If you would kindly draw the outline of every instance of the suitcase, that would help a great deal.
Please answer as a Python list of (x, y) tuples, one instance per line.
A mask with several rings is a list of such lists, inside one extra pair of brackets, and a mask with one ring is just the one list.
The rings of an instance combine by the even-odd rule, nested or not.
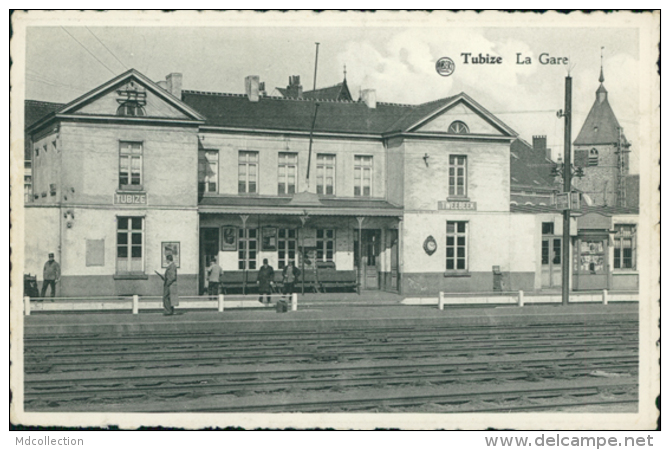
[(285, 300), (281, 299), (283, 300), (278, 300), (276, 304), (276, 312), (279, 313), (284, 313), (288, 312), (288, 304)]

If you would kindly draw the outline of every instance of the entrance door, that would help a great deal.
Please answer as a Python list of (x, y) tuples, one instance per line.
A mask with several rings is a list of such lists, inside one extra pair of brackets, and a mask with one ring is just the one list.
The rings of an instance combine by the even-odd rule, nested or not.
[(218, 256), (219, 246), (219, 228), (200, 228), (200, 259), (199, 282), (199, 293), (205, 293), (205, 273), (210, 261)]
[(361, 264), (358, 268), (360, 281), (362, 289), (379, 289), (380, 276), (379, 272), (380, 268), (381, 230), (362, 230), (361, 236), (362, 238), (362, 252), (359, 259), (358, 246), (358, 239), (355, 243), (355, 247), (356, 264)]
[(562, 283), (562, 268), (561, 259), (562, 255), (561, 248), (561, 238), (551, 237), (543, 237), (542, 242), (541, 259), (542, 267), (541, 271), (542, 281), (542, 288), (547, 288), (560, 287)]

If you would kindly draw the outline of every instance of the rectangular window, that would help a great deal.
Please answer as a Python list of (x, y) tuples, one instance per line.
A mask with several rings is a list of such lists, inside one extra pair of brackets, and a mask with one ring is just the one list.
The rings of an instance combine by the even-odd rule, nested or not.
[(447, 221), (446, 246), (446, 269), (449, 271), (466, 271), (468, 267), (467, 236), (467, 222), (463, 221)]
[(356, 155), (354, 163), (354, 196), (371, 197), (372, 162), (372, 156), (364, 156)]
[(238, 231), (238, 269), (243, 270), (247, 269), (250, 270), (255, 270), (257, 266), (256, 259), (257, 261), (258, 243), (258, 229), (246, 229), (240, 228)]
[(143, 258), (144, 228), (143, 223), (145, 218), (139, 217), (117, 217), (117, 273), (143, 273), (144, 269)]
[(449, 197), (465, 197), (467, 194), (467, 173), (466, 156), (450, 155), (449, 158)]
[(542, 234), (545, 235), (553, 235), (554, 233), (554, 223), (552, 222), (543, 222), (542, 225)]
[(334, 257), (335, 241), (335, 230), (331, 229), (317, 229), (316, 234), (317, 260), (320, 261), (333, 261)]
[(287, 266), (289, 261), (296, 261), (297, 237), (297, 229), (278, 229), (278, 268), (282, 269)]
[(614, 269), (636, 269), (635, 238), (635, 225), (615, 225), (614, 246)]
[(119, 189), (142, 190), (142, 148), (143, 146), (141, 142), (120, 142), (119, 163)]
[(198, 153), (198, 168), (199, 192), (203, 193), (206, 192), (214, 193), (218, 192), (218, 170), (219, 166), (218, 162), (219, 158), (219, 154), (217, 150), (200, 150)]
[(240, 151), (238, 157), (238, 193), (257, 193), (258, 171), (258, 152), (244, 151)]
[(318, 153), (317, 158), (316, 166), (317, 194), (326, 195), (334, 195), (335, 164), (335, 155), (319, 154)]
[(278, 194), (294, 194), (296, 191), (297, 169), (297, 153), (279, 153), (278, 166)]

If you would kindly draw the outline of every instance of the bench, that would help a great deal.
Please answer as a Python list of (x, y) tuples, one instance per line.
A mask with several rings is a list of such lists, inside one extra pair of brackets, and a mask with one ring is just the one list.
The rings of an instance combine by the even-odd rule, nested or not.
[[(295, 290), (299, 292), (302, 288), (304, 278), (305, 292), (310, 291), (316, 293), (341, 290), (356, 291), (358, 286), (355, 271), (336, 271), (334, 264), (330, 263), (329, 265), (317, 265), (317, 271), (307, 270), (295, 281)], [(244, 285), (244, 271), (224, 271), (221, 281), (222, 294), (237, 293), (242, 292)], [(258, 270), (255, 270), (246, 272), (246, 293), (258, 292), (257, 281)], [(277, 292), (281, 292), (283, 285), (283, 278), (281, 270), (275, 270), (274, 282)]]

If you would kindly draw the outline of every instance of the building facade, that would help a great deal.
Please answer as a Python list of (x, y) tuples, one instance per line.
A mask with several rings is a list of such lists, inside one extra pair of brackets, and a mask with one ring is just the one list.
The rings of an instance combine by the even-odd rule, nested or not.
[[(33, 172), (31, 197), (26, 204), (25, 273), (39, 274), (48, 253), (53, 251), (63, 270), (59, 296), (159, 294), (166, 255), (173, 254), (179, 270), (179, 289), (183, 296), (204, 293), (206, 266), (215, 258), (225, 272), (224, 284), (240, 292), (253, 292), (256, 273), (266, 257), (276, 270), (295, 260), (312, 287), (320, 284), (421, 295), (435, 295), (438, 291), (467, 292), (553, 287), (554, 271), (544, 268), (545, 253), (557, 250), (554, 240), (561, 232), (555, 209), (539, 217), (535, 211), (510, 210), (512, 174), (510, 146), (518, 134), (464, 93), (414, 106), (377, 102), (374, 90), (362, 91), (360, 101), (351, 101), (346, 82), (300, 95), (267, 96), (258, 76), (245, 78), (245, 95), (183, 90), (181, 74), (172, 74), (158, 84), (132, 69), (65, 105), (51, 104), (45, 115), (33, 112), (25, 130)], [(296, 90), (300, 80), (293, 77), (288, 87)], [(544, 223), (556, 223), (550, 231)]]

